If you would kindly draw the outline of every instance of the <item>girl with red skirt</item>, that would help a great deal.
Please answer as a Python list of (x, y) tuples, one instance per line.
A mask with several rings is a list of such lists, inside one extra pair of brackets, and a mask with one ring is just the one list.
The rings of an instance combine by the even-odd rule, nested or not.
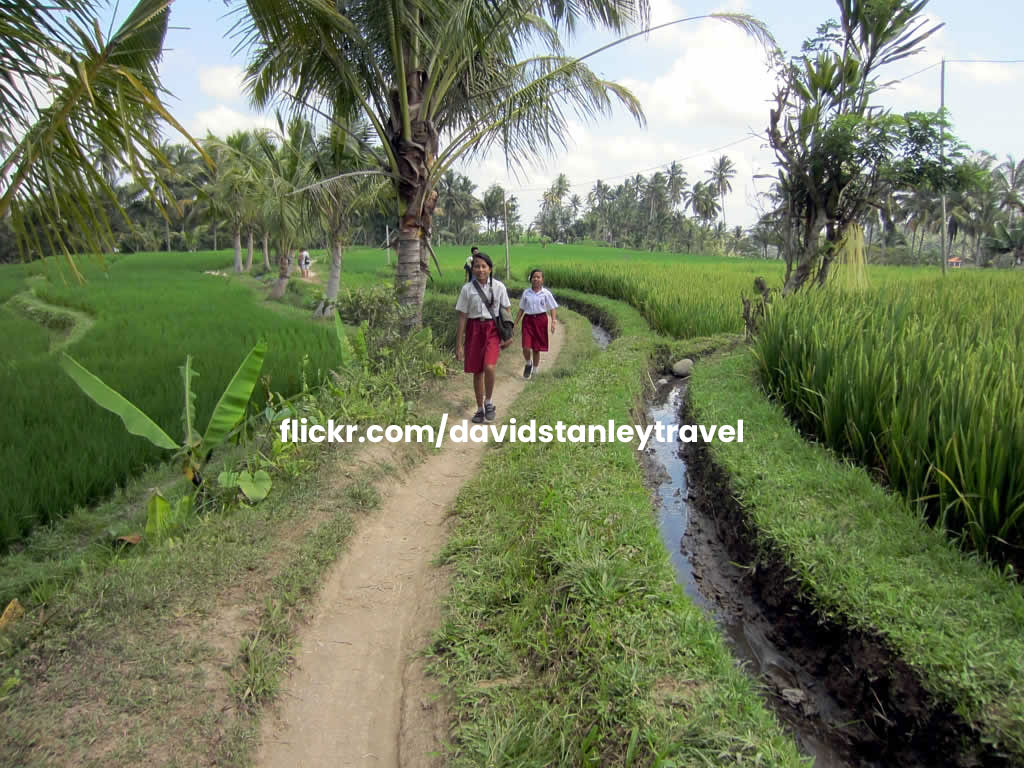
[(473, 256), (472, 267), (473, 279), (462, 287), (456, 306), (458, 317), (456, 352), (457, 359), (464, 362), (464, 372), (473, 374), (477, 411), (471, 420), (475, 423), (496, 420), (496, 410), (492, 398), (500, 349), (509, 345), (511, 340), (501, 343), (494, 318), (500, 316), (500, 307), (511, 308), (506, 286), (491, 276), (493, 265), (489, 255), (477, 251)]
[(557, 327), (556, 310), (558, 305), (550, 291), (543, 287), (544, 278), (542, 270), (535, 269), (530, 272), (531, 288), (524, 291), (520, 299), (519, 310), (516, 323), (522, 318), (522, 347), (525, 364), (523, 375), (524, 379), (528, 379), (535, 375), (540, 362), (540, 353), (548, 351), (548, 333), (550, 320), (550, 332), (554, 333)]

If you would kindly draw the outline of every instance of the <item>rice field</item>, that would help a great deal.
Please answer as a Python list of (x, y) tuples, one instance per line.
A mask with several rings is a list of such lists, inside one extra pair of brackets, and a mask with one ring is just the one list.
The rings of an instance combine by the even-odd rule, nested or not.
[[(827, 291), (811, 290), (775, 302), (754, 348), (764, 390), (781, 403), (797, 426), (838, 452), (878, 471), (881, 480), (917, 504), (930, 521), (973, 550), (1021, 563), (1024, 530), (1024, 274), (973, 270), (942, 277), (937, 271), (902, 267), (871, 267), (866, 291), (844, 290), (841, 281)], [(763, 276), (770, 287), (780, 288), (785, 265), (773, 262), (622, 252), (599, 248), (534, 249), (523, 261), (545, 269), (546, 284), (556, 293), (561, 286), (624, 300), (640, 310), (655, 329), (678, 338), (744, 332), (740, 295), (752, 296), (754, 277)]]
[[(1024, 366), (1024, 274), (970, 272), (942, 277), (929, 270), (873, 267), (868, 291), (808, 291), (774, 305), (755, 348), (765, 391), (780, 401), (800, 428), (844, 454), (878, 470), (884, 482), (915, 500), (932, 520), (983, 552), (1024, 545), (1024, 390), (1019, 381)], [(272, 389), (289, 394), (301, 386), (304, 355), (310, 377), (330, 365), (335, 353), (330, 329), (309, 323), (300, 313), (254, 301), (254, 291), (239, 280), (202, 274), (230, 264), (230, 252), (198, 254), (143, 254), (116, 258), (104, 267), (86, 263), (89, 280), (83, 287), (66, 280), (51, 264), (47, 281), (35, 283), (37, 296), (50, 304), (73, 307), (97, 319), (94, 327), (67, 350), (175, 433), (181, 410), (178, 367), (189, 352), (200, 374), (198, 408), (201, 422), (245, 351), (262, 336), (271, 341), (265, 370)], [(9, 302), (0, 311), (0, 387), (11, 394), (0, 422), (9, 439), (0, 451), (11, 478), (0, 494), (0, 544), (10, 544), (34, 525), (98, 498), (161, 455), (142, 440), (125, 436), (119, 420), (89, 403), (57, 369), (51, 349), (59, 334), (13, 310)], [(743, 331), (740, 295), (752, 295), (755, 276), (778, 288), (785, 268), (781, 263), (576, 246), (513, 246), (510, 256), (512, 284), (522, 286), (530, 269), (541, 268), (552, 291), (568, 288), (624, 300), (637, 308), (658, 331), (679, 338)], [(393, 279), (394, 254), (378, 249), (351, 249), (345, 252), (342, 292)], [(462, 287), (467, 246), (436, 246), (441, 272), (432, 264), (431, 290), (448, 294)], [(0, 299), (23, 291), (37, 264), (0, 268)], [(485, 245), (499, 278), (505, 279), (505, 248)], [(325, 253), (314, 251), (314, 272), (323, 283), (329, 270)], [(444, 299), (433, 299), (428, 311), (445, 312)]]
[[(100, 264), (82, 260), (88, 281), (82, 286), (64, 280), (51, 263), (49, 280), (24, 282), (34, 270), (21, 266), (0, 268), (0, 296), (14, 297), (33, 285), (41, 301), (82, 311), (96, 322), (87, 332), (65, 349), (68, 353), (154, 418), (172, 437), (180, 434), (183, 405), (180, 367), (189, 353), (200, 376), (194, 383), (199, 424), (204, 424), (224, 387), (249, 349), (262, 337), (270, 342), (263, 373), (270, 389), (289, 395), (301, 388), (304, 369), (310, 382), (337, 360), (333, 327), (311, 323), (305, 313), (260, 302), (251, 287), (236, 279), (204, 274), (207, 269), (224, 269), (225, 253), (191, 254), (133, 254)], [(75, 507), (96, 501), (148, 465), (167, 458), (167, 453), (126, 432), (119, 419), (90, 402), (58, 367), (55, 348), (62, 335), (26, 317), (9, 303), (0, 306), (0, 389), (5, 393), (5, 406), (0, 412), (0, 461), (5, 469), (5, 481), (0, 486), (0, 548), (5, 548), (39, 524), (59, 518)], [(267, 397), (263, 385), (254, 393), (254, 400)]]
[(1024, 385), (1024, 274), (974, 273), (941, 278), (888, 283), (866, 292), (810, 291), (774, 304), (754, 347), (762, 384), (801, 429), (862, 464), (879, 469), (885, 482), (920, 504), (930, 521), (965, 541), (971, 548), (1006, 558), (1024, 544)]

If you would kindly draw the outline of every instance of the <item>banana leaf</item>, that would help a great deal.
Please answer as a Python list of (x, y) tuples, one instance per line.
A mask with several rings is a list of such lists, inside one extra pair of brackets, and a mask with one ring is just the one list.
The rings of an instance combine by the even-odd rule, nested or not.
[(199, 454), (203, 456), (226, 439), (229, 433), (243, 418), (247, 404), (260, 375), (266, 351), (266, 341), (261, 341), (251, 350), (234, 375), (218, 402), (211, 417), (201, 444)]
[(65, 353), (60, 362), (65, 371), (86, 395), (103, 408), (120, 417), (128, 432), (145, 438), (158, 447), (175, 450), (180, 446), (149, 417), (128, 400), (105, 384), (98, 378)]

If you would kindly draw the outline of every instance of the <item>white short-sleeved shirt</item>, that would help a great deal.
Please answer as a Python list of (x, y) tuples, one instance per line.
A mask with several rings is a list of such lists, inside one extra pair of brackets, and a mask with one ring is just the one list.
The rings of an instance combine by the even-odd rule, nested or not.
[[(457, 311), (466, 313), (467, 317), (471, 319), (493, 319), (491, 314), (474, 285), (475, 278), (462, 286), (456, 305)], [(493, 296), (491, 307), (494, 317), (498, 316), (500, 307), (510, 308), (511, 304), (505, 285), (492, 277), (487, 285), (480, 285), (484, 295), (489, 299)]]
[(537, 293), (531, 288), (524, 290), (519, 301), (519, 307), (526, 315), (542, 314), (548, 311), (556, 309), (558, 305), (551, 292), (547, 288), (543, 288)]

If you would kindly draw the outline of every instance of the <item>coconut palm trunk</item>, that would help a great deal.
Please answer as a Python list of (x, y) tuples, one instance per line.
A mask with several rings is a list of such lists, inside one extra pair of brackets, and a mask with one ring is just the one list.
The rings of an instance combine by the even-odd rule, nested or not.
[(398, 223), (398, 248), (395, 284), (399, 304), (412, 309), (405, 321), (406, 330), (419, 327), (422, 319), (422, 305), (429, 268), (428, 253), (423, 241), (431, 236), (432, 218), (438, 195), (436, 190), (427, 188), (431, 168), (438, 153), (438, 134), (432, 122), (420, 119), (420, 112), (428, 80), (425, 72), (411, 72), (406, 79), (406, 93), (407, 107), (404, 111), (397, 92), (392, 91), (389, 139), (399, 170), (398, 194), (401, 212)]
[(278, 278), (270, 292), (269, 298), (276, 300), (281, 299), (286, 291), (290, 276), (291, 260), (291, 249), (283, 244), (278, 244), (278, 255), (279, 273)]
[(344, 248), (339, 240), (335, 240), (330, 244), (331, 262), (331, 266), (325, 294), (326, 299), (333, 305), (336, 301), (340, 285), (340, 278), (343, 266)]
[(236, 229), (233, 234), (234, 258), (234, 270), (237, 274), (242, 272), (241, 243), (241, 229)]
[(263, 234), (263, 241), (262, 248), (264, 260), (264, 267), (269, 273), (271, 266), (269, 256), (269, 234), (265, 231)]
[(337, 297), (340, 286), (340, 280), (343, 264), (344, 249), (338, 236), (333, 234), (329, 237), (328, 248), (331, 258), (331, 266), (323, 300), (316, 309), (314, 313), (314, 318), (327, 318), (332, 317), (335, 310)]
[(254, 247), (254, 237), (252, 229), (249, 228), (247, 240), (247, 257), (245, 267), (245, 272), (251, 272), (253, 263)]

